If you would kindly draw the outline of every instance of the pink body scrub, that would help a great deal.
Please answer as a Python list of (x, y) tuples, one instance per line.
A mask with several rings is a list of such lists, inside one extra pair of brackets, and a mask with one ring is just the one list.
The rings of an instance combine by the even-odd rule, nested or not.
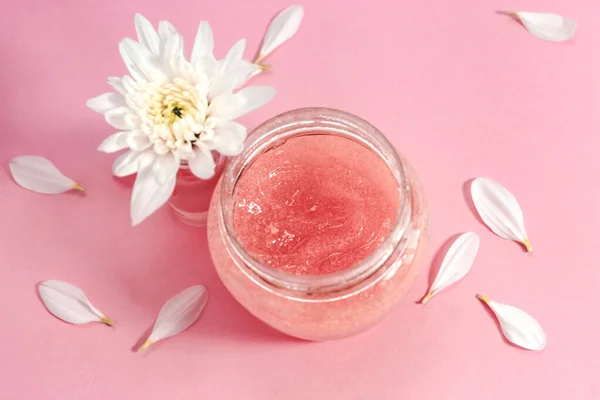
[(264, 123), (250, 136), (247, 148), (227, 165), (211, 201), (208, 219), (209, 246), (216, 270), (229, 291), (251, 313), (273, 327), (292, 336), (312, 340), (331, 340), (356, 334), (373, 326), (391, 311), (412, 285), (425, 252), (429, 228), (429, 216), (421, 187), (412, 168), (373, 126), (353, 115), (330, 109), (300, 109), (283, 114)]
[(347, 138), (329, 135), (313, 135), (293, 138), (278, 147), (263, 154), (243, 173), (236, 187), (235, 229), (239, 240), (252, 256), (271, 267), (293, 274), (320, 275), (341, 271), (360, 261), (375, 250), (387, 236), (398, 214), (399, 200), (397, 184), (387, 164), (370, 149)]

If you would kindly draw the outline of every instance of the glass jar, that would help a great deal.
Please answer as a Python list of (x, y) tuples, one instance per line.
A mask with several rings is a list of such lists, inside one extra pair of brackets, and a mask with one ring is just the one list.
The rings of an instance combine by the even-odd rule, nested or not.
[(183, 161), (178, 172), (174, 191), (168, 203), (176, 216), (184, 223), (190, 226), (197, 227), (205, 227), (207, 223), (208, 211), (212, 195), (217, 184), (223, 172), (226, 162), (226, 157), (222, 156), (218, 152), (213, 152), (213, 156), (215, 161), (215, 175), (210, 179), (206, 180), (200, 179), (192, 173), (189, 166)]
[[(276, 329), (294, 337), (310, 340), (331, 340), (353, 335), (370, 328), (387, 315), (410, 288), (418, 272), (425, 253), (429, 231), (429, 213), (422, 189), (414, 171), (377, 129), (362, 119), (341, 111), (323, 108), (309, 108), (290, 111), (266, 121), (249, 136), (246, 149), (226, 166), (222, 178), (215, 190), (210, 207), (208, 221), (208, 236), (210, 252), (217, 272), (227, 289), (249, 312)], [(297, 136), (309, 135), (315, 132), (345, 137), (361, 144), (377, 154), (388, 166), (398, 186), (400, 209), (388, 235), (374, 252), (356, 264), (338, 272), (325, 275), (296, 275), (272, 268), (253, 257), (242, 245), (236, 234), (234, 219), (236, 184), (248, 166), (266, 152)]]

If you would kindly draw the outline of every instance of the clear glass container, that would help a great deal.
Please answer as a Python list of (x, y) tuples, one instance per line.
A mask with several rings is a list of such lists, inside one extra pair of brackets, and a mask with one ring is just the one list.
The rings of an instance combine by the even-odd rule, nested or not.
[[(375, 127), (355, 116), (341, 111), (323, 108), (308, 108), (286, 112), (265, 122), (250, 135), (244, 152), (231, 160), (215, 190), (210, 207), (208, 221), (208, 238), (211, 255), (218, 274), (229, 291), (249, 312), (276, 329), (294, 337), (310, 340), (330, 340), (354, 335), (371, 327), (389, 313), (410, 288), (419, 270), (425, 253), (429, 232), (429, 213), (422, 189), (414, 171), (407, 162)], [(401, 202), (400, 209), (388, 235), (377, 249), (361, 261), (341, 271), (324, 275), (296, 275), (272, 268), (254, 258), (242, 245), (236, 234), (234, 223), (235, 191), (237, 182), (248, 166), (265, 152), (294, 137), (316, 133), (345, 137), (364, 145), (384, 160), (396, 181)]]
[(212, 195), (219, 180), (223, 172), (227, 158), (215, 152), (213, 154), (215, 161), (215, 174), (212, 179), (203, 180), (196, 177), (191, 171), (188, 165), (182, 162), (177, 175), (177, 179), (174, 191), (168, 203), (176, 216), (185, 224), (195, 227), (205, 227), (207, 223), (208, 211)]

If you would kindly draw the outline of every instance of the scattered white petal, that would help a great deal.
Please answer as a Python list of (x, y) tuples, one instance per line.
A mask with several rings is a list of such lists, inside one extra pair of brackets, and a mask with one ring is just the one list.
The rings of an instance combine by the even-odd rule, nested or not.
[(209, 23), (205, 21), (201, 21), (199, 25), (198, 31), (195, 40), (191, 56), (191, 60), (192, 64), (196, 64), (200, 59), (207, 56), (212, 57), (214, 48), (214, 39), (212, 31)]
[(151, 333), (147, 340), (138, 350), (143, 351), (156, 342), (176, 335), (184, 331), (196, 322), (207, 303), (208, 299), (208, 293), (206, 288), (201, 285), (197, 285), (188, 288), (167, 301), (160, 311)]
[(38, 287), (38, 291), (42, 300), (48, 311), (63, 321), (74, 324), (82, 324), (90, 322), (102, 322), (112, 327), (113, 322), (91, 304), (81, 289), (71, 284), (56, 280), (48, 280), (40, 283)]
[(302, 6), (298, 5), (294, 5), (282, 11), (273, 19), (266, 32), (261, 49), (255, 63), (258, 63), (278, 47), (285, 42), (294, 36), (298, 29), (302, 20), (304, 13)]
[(12, 175), (17, 184), (24, 188), (38, 193), (47, 194), (59, 194), (73, 189), (82, 191), (86, 190), (82, 186), (62, 174), (52, 162), (45, 158), (40, 156), (25, 155), (13, 158), (10, 162), (9, 167)]
[(476, 178), (471, 185), (471, 194), (474, 205), (483, 221), (494, 233), (503, 238), (520, 242), (525, 246), (529, 253), (533, 250), (524, 227), (524, 221), (522, 209), (514, 196), (504, 187), (498, 183), (488, 178)]
[(114, 108), (126, 106), (125, 98), (121, 94), (112, 92), (108, 92), (100, 95), (87, 101), (87, 106), (93, 110), (99, 113), (104, 113)]
[(516, 307), (499, 303), (492, 300), (482, 295), (478, 295), (478, 298), (489, 306), (499, 321), (503, 334), (507, 340), (516, 345), (529, 350), (540, 351), (546, 348), (547, 342), (545, 332), (539, 323), (530, 315), (524, 311)]
[(128, 137), (131, 132), (129, 131), (121, 131), (123, 132), (118, 132), (112, 135), (107, 138), (99, 145), (98, 150), (107, 153), (112, 153), (124, 149), (128, 147)]
[(428, 292), (421, 302), (423, 304), (427, 303), (430, 299), (442, 290), (463, 278), (469, 271), (473, 263), (479, 248), (479, 239), (478, 235), (472, 232), (467, 232), (458, 237), (452, 244), (448, 250), (442, 262), (442, 264), (432, 285)]
[(176, 179), (176, 171), (161, 184), (158, 183), (153, 173), (153, 169), (152, 165), (148, 165), (144, 168), (140, 168), (133, 188), (130, 211), (131, 215), (132, 226), (136, 226), (161, 207), (168, 201), (172, 194), (175, 187)]
[(510, 11), (507, 13), (519, 19), (527, 30), (533, 35), (544, 40), (556, 42), (566, 41), (573, 37), (575, 33), (577, 24), (574, 20), (557, 14), (550, 13), (524, 12)]

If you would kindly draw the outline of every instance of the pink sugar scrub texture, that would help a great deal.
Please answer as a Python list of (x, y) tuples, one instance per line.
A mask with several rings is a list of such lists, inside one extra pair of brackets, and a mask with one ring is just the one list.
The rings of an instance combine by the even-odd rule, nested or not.
[(247, 251), (256, 259), (272, 267), (293, 274), (320, 275), (328, 274), (348, 268), (363, 259), (375, 250), (388, 234), (398, 214), (400, 198), (397, 183), (387, 165), (378, 155), (362, 145), (343, 137), (328, 135), (294, 137), (282, 145), (263, 154), (243, 173), (236, 187), (235, 200), (235, 228), (238, 238)]
[[(320, 134), (288, 138), (283, 144), (257, 155), (244, 169), (236, 183), (231, 204), (233, 211), (231, 222), (236, 237), (244, 252), (274, 272), (312, 281), (330, 277), (342, 282), (341, 288), (316, 292), (297, 289), (264, 278), (243, 261), (231, 247), (231, 235), (224, 226), (222, 195), (232, 196), (221, 190), (223, 182), (219, 183), (213, 196), (208, 219), (208, 236), (210, 251), (216, 270), (227, 289), (249, 312), (276, 329), (295, 337), (311, 340), (333, 340), (357, 334), (373, 326), (389, 313), (411, 287), (425, 253), (429, 229), (429, 217), (425, 199), (416, 175), (408, 163), (401, 157), (406, 176), (407, 198), (401, 198), (398, 183), (386, 162), (373, 150), (346, 137)], [(345, 278), (365, 257), (375, 254), (394, 226), (403, 202), (410, 202), (410, 219), (404, 235), (375, 272), (344, 286)]]

